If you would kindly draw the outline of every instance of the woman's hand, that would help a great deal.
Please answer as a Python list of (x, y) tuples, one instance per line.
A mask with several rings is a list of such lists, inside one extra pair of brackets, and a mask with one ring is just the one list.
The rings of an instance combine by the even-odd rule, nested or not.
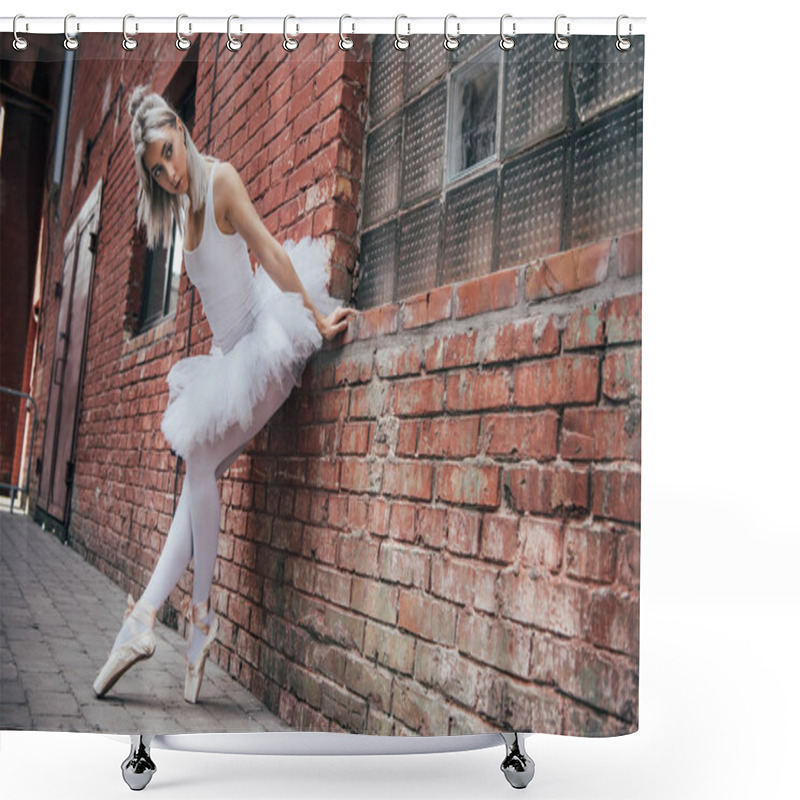
[(326, 318), (320, 314), (316, 317), (317, 328), (325, 339), (330, 340), (348, 328), (348, 318), (357, 316), (357, 310), (340, 306), (332, 312)]

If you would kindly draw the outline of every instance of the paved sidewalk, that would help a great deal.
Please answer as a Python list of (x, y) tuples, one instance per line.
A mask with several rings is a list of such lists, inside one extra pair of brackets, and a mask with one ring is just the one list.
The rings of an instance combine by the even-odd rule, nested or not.
[(209, 660), (197, 705), (184, 702), (185, 639), (157, 621), (155, 655), (131, 668), (102, 700), (96, 697), (91, 686), (107, 655), (122, 622), (127, 595), (55, 536), (40, 529), (31, 518), (21, 513), (0, 512), (0, 729), (80, 731), (122, 734), (293, 731), (246, 690)]

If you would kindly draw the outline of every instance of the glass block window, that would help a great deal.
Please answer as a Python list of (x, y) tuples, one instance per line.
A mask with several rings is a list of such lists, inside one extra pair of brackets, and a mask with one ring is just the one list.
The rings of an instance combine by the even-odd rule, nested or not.
[(458, 71), (451, 81), (448, 150), (448, 178), (453, 179), (495, 155), (498, 123), (498, 83), (500, 51), (498, 47), (491, 60), (479, 59)]
[(445, 207), (445, 233), (442, 276), (442, 283), (449, 283), (491, 272), (495, 222), (497, 207), (497, 177), (495, 171), (450, 191), (447, 196)]
[(446, 113), (446, 86), (441, 85), (408, 105), (404, 118), (405, 122), (402, 179), (402, 196), (404, 205), (409, 205), (420, 199), (440, 190), (443, 179), (443, 160), (445, 148)]
[(427, 290), (431, 287), (437, 285), (437, 270), (441, 237), (441, 203), (437, 201), (414, 210), (401, 217), (398, 255), (397, 296), (407, 297)]
[(397, 301), (438, 286), (529, 262), (540, 257), (641, 227), (643, 37), (632, 37), (633, 47), (623, 54), (615, 49), (616, 37), (571, 36), (568, 51), (556, 52), (551, 35), (518, 35), (513, 50), (501, 51), (495, 35), (463, 36), (454, 52), (442, 47), (442, 35), (414, 35), (408, 50), (396, 51), (392, 35), (374, 37), (371, 68), (356, 300), (359, 308)]

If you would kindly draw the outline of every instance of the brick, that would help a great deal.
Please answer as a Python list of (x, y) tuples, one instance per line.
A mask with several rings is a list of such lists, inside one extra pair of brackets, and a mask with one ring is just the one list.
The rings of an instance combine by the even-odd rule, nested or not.
[(475, 464), (443, 463), (437, 470), (436, 490), (438, 498), (453, 503), (464, 505), (487, 507), (497, 507), (500, 502), (500, 468), (496, 466), (480, 466)]
[(318, 565), (315, 570), (315, 594), (327, 601), (346, 607), (350, 606), (351, 576)]
[(470, 708), (476, 705), (481, 684), (482, 673), (479, 667), (453, 650), (447, 649), (421, 641), (417, 644), (414, 668), (414, 678), (421, 683)]
[(384, 711), (389, 712), (391, 704), (393, 676), (389, 672), (375, 667), (375, 665), (353, 654), (348, 654), (346, 661), (346, 669), (344, 677), (344, 684), (351, 691), (362, 697), (372, 705), (376, 705)]
[(517, 285), (518, 269), (509, 269), (467, 281), (455, 287), (455, 318), (461, 318), (510, 307), (517, 303)]
[(336, 364), (334, 378), (335, 385), (364, 383), (370, 380), (372, 375), (373, 363), (372, 353), (370, 352), (357, 356), (352, 356), (344, 359)]
[(425, 549), (412, 547), (406, 544), (387, 541), (381, 546), (379, 562), (379, 575), (385, 581), (415, 587), (425, 590), (429, 587), (429, 580), (431, 557)]
[(428, 292), (419, 294), (407, 299), (403, 302), (403, 318), (402, 327), (406, 330), (434, 323), (451, 317), (452, 311), (452, 286), (446, 286)]
[(366, 626), (364, 645), (364, 656), (400, 674), (411, 675), (413, 668), (416, 637), (403, 633), (396, 628), (391, 628), (376, 624), (368, 620)]
[(414, 378), (395, 382), (392, 386), (392, 398), (391, 403), (392, 413), (402, 416), (414, 416), (441, 412), (443, 405), (445, 386), (443, 377), (439, 376)]
[(495, 567), (481, 565), (467, 559), (456, 559), (445, 557), (433, 559), (431, 563), (431, 575), (430, 586), (431, 594), (459, 605), (466, 605), (492, 614), (496, 613), (497, 605), (495, 594), (495, 587), (498, 571)]
[(378, 350), (375, 355), (375, 366), (377, 374), (383, 378), (389, 378), (412, 374), (419, 374), (420, 370), (421, 360), (419, 345), (415, 343), (409, 346), (397, 347), (387, 347)]
[(641, 410), (637, 402), (627, 407), (607, 408), (569, 408), (564, 410), (561, 453), (564, 459), (597, 461), (615, 459), (641, 460)]
[(630, 277), (642, 273), (642, 230), (639, 229), (619, 236), (617, 244), (617, 274), (623, 278)]
[(461, 333), (437, 338), (425, 349), (425, 366), (427, 371), (431, 371), (466, 366), (477, 363), (476, 346), (478, 338), (478, 331), (474, 330), (466, 333)]
[(352, 581), (352, 593), (350, 603), (352, 610), (357, 611), (369, 617), (388, 624), (395, 625), (397, 620), (398, 587), (389, 585), (385, 583), (353, 576)]
[(642, 369), (640, 347), (628, 347), (608, 352), (604, 358), (602, 373), (602, 394), (610, 399), (622, 401), (641, 397)]
[(415, 503), (395, 502), (391, 504), (391, 512), (388, 532), (393, 539), (414, 543), (417, 537), (416, 532), (416, 511), (417, 507)]
[(483, 363), (495, 363), (501, 361), (517, 361), (524, 359), (556, 354), (559, 349), (559, 332), (552, 317), (536, 317), (536, 318), (510, 322), (489, 330), (482, 334)]
[(636, 720), (638, 704), (638, 673), (622, 660), (584, 646), (568, 644), (545, 635), (537, 635), (533, 641), (531, 660), (531, 678), (536, 681), (551, 683), (568, 694), (594, 707), (616, 715), (627, 721)]
[(594, 644), (638, 658), (639, 648), (639, 599), (626, 594), (620, 595), (609, 589), (601, 589), (591, 596), (588, 616), (587, 639)]
[(602, 346), (605, 340), (605, 333), (604, 328), (606, 313), (606, 307), (602, 304), (596, 303), (590, 306), (575, 311), (568, 318), (562, 336), (563, 345), (565, 350), (571, 350), (582, 348)]
[(583, 513), (588, 510), (588, 473), (566, 468), (531, 465), (505, 469), (503, 483), (510, 493), (510, 502), (515, 510), (522, 512), (553, 514), (568, 514)]
[(641, 341), (642, 337), (642, 322), (641, 318), (642, 306), (642, 294), (636, 294), (616, 298), (606, 303), (606, 339), (609, 344), (627, 343)]
[(358, 492), (376, 491), (380, 483), (380, 466), (367, 460), (358, 460), (350, 458), (342, 462), (341, 469), (341, 488), (349, 491)]
[(485, 664), (492, 666), (498, 669), (527, 679), (529, 672), (532, 631), (520, 625), (482, 614), (466, 611), (459, 615), (457, 637), (458, 650)]
[(467, 370), (447, 375), (446, 390), (446, 406), (448, 410), (461, 411), (471, 411), (506, 407), (510, 403), (509, 370), (501, 368), (479, 373)]
[(376, 308), (360, 311), (357, 318), (357, 339), (363, 339), (380, 337), (397, 332), (398, 327), (399, 305), (384, 305)]
[(596, 402), (599, 382), (599, 360), (598, 356), (577, 355), (561, 357), (518, 366), (514, 371), (514, 404), (518, 406), (538, 406)]
[(480, 512), (467, 509), (455, 508), (449, 508), (446, 513), (445, 527), (446, 533), (446, 547), (451, 552), (464, 555), (474, 555), (478, 554), (481, 521), (482, 517)]
[(520, 518), (521, 562), (523, 566), (541, 567), (552, 572), (558, 571), (562, 563), (562, 549), (564, 521), (558, 520), (528, 516)]
[(390, 391), (390, 384), (382, 382), (373, 381), (365, 386), (352, 387), (349, 406), (349, 416), (354, 419), (365, 418), (374, 419), (386, 413), (388, 406), (388, 398)]
[(617, 545), (618, 536), (607, 526), (588, 527), (568, 524), (565, 533), (565, 552), (566, 574), (571, 577), (609, 583), (613, 581), (616, 575)]
[(597, 467), (593, 473), (593, 494), (592, 513), (600, 517), (615, 519), (625, 522), (639, 522), (641, 509), (641, 476), (638, 469), (603, 468)]
[(341, 535), (339, 539), (338, 564), (341, 568), (352, 571), (364, 576), (376, 576), (378, 571), (378, 557), (379, 549), (378, 544), (370, 540), (354, 536)]
[(419, 735), (433, 735), (444, 736), (449, 735), (447, 706), (437, 701), (436, 696), (423, 690), (411, 682), (403, 679), (396, 679), (394, 688), (392, 702), (392, 716), (406, 724), (413, 731)]
[(482, 691), (479, 695), (476, 708), (479, 712), (507, 730), (522, 731), (536, 731), (542, 733), (560, 733), (562, 728), (562, 712), (563, 700), (554, 690), (533, 685), (527, 681), (514, 680), (505, 675), (491, 674), (487, 678)]
[(433, 478), (433, 465), (412, 461), (396, 462), (387, 462), (384, 467), (384, 475), (382, 489), (383, 494), (393, 497), (407, 497), (422, 500), (430, 500), (432, 496)]
[(442, 417), (422, 420), (420, 424), (419, 441), (417, 452), (421, 455), (450, 458), (476, 456), (478, 446), (478, 436), (481, 420), (479, 416), (472, 417)]
[(368, 510), (367, 529), (369, 533), (382, 537), (389, 536), (389, 520), (390, 504), (385, 498), (379, 497), (375, 497), (370, 499)]
[(342, 431), (338, 450), (339, 454), (364, 455), (368, 452), (372, 425), (368, 423), (345, 423), (342, 427)]
[(584, 587), (548, 575), (542, 576), (534, 569), (520, 569), (516, 572), (501, 572), (498, 586), (504, 616), (515, 621), (552, 631), (570, 637), (582, 636), (586, 611), (586, 591)]
[(417, 534), (422, 543), (428, 547), (435, 549), (441, 549), (444, 547), (447, 535), (447, 531), (445, 524), (448, 513), (442, 508), (423, 507), (418, 508), (417, 519)]
[(399, 598), (398, 611), (398, 627), (406, 630), (423, 638), (441, 645), (451, 645), (455, 644), (456, 618), (456, 606), (415, 591), (401, 589)]
[(611, 244), (609, 240), (577, 248), (548, 257), (528, 267), (526, 273), (525, 297), (529, 300), (537, 300), (576, 291), (602, 283), (607, 278)]
[(550, 410), (540, 412), (526, 413), (485, 414), (483, 418), (483, 430), (481, 439), (484, 444), (486, 455), (509, 457), (517, 459), (534, 459), (543, 461), (555, 458), (557, 451), (558, 423), (558, 414)]
[(520, 518), (515, 515), (509, 515), (486, 513), (483, 518), (481, 533), (481, 540), (480, 557), (485, 560), (508, 564), (515, 560), (519, 552), (520, 543), (519, 532)]

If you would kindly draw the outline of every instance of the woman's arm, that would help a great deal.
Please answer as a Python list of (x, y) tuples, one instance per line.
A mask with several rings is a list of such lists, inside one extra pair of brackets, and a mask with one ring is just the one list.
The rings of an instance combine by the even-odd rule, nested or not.
[(264, 226), (235, 167), (226, 162), (219, 162), (215, 171), (219, 176), (214, 188), (225, 210), (225, 218), (244, 239), (266, 271), (282, 291), (299, 293), (302, 297), (305, 305), (312, 311), (317, 327), (321, 329), (326, 319), (313, 303), (294, 269), (288, 256), (283, 248)]

